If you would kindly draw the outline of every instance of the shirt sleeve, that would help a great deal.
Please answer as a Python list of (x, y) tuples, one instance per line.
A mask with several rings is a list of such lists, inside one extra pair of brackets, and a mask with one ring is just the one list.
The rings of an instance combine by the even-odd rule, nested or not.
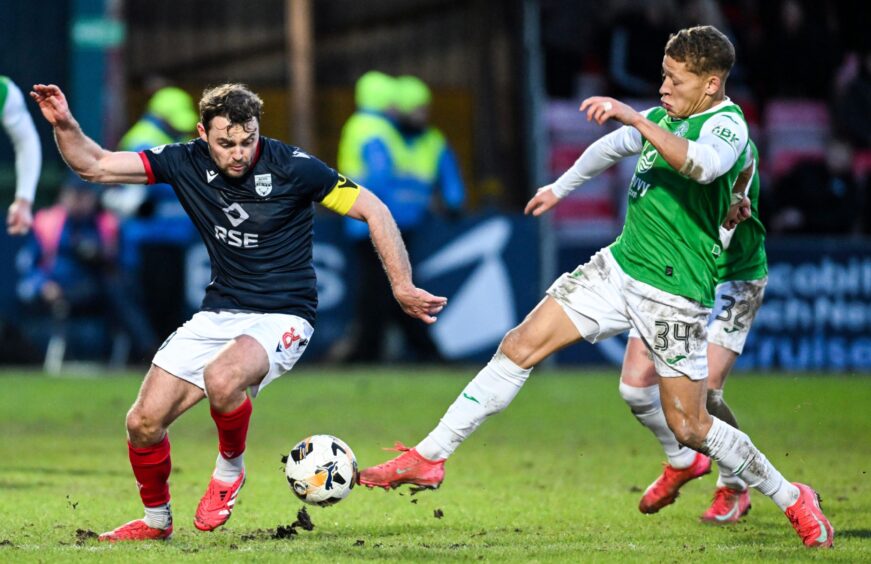
[(588, 147), (575, 162), (572, 167), (557, 179), (551, 186), (553, 192), (558, 198), (562, 198), (581, 186), (590, 179), (602, 173), (623, 158), (641, 153), (643, 145), (643, 138), (636, 128), (623, 126), (618, 129), (602, 137)]
[(139, 152), (140, 157), (146, 170), (147, 180), (146, 184), (158, 184), (163, 183), (172, 184), (177, 172), (180, 163), (185, 157), (187, 152), (185, 146), (180, 144), (167, 144), (158, 146)]
[(706, 121), (703, 125), (697, 140), (688, 142), (687, 158), (679, 173), (702, 184), (709, 184), (730, 170), (746, 148), (749, 136), (746, 123), (729, 113), (724, 112), (715, 115)]
[(360, 189), (357, 184), (316, 158), (295, 149), (293, 173), (297, 176), (302, 192), (308, 195), (312, 200), (337, 213), (344, 215), (350, 210), (360, 193)]
[(41, 169), (42, 157), (40, 141), (33, 121), (26, 107), (23, 95), (19, 88), (11, 81), (7, 81), (8, 90), (6, 101), (2, 109), (2, 124), (10, 138), (14, 149), (15, 155), (16, 188), (15, 197), (33, 202)]

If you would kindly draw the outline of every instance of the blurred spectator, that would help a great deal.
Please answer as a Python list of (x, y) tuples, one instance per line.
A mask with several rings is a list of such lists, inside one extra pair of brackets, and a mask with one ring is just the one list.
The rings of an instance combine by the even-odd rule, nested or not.
[[(396, 79), (378, 71), (369, 71), (358, 79), (355, 86), (355, 111), (342, 128), (337, 161), (339, 172), (351, 178), (373, 192), (383, 201), (391, 188), (396, 185), (395, 168), (396, 152), (401, 150), (402, 140), (396, 125)], [(363, 222), (346, 219), (344, 223), (346, 234), (352, 242), (355, 256), (359, 265), (359, 277), (354, 326), (351, 332), (348, 361), (374, 361), (380, 358), (380, 336), (368, 336), (370, 323), (382, 327), (381, 319), (386, 302), (393, 300), (389, 287), (383, 280), (382, 267), (369, 239), (368, 226)]]
[(856, 179), (852, 172), (852, 147), (842, 139), (832, 139), (827, 143), (825, 160), (808, 160), (801, 162), (776, 181), (768, 198), (768, 229), (773, 233), (828, 235), (859, 233), (860, 215), (857, 211), (861, 200)]
[(158, 344), (156, 337), (145, 322), (142, 313), (128, 297), (125, 285), (119, 283), (117, 275), (118, 223), (114, 216), (99, 208), (99, 187), (72, 177), (61, 187), (58, 204), (37, 213), (34, 219), (32, 240), (20, 251), (18, 262), (22, 274), (18, 287), (19, 298), (36, 313), (48, 313), (55, 321), (63, 323), (78, 316), (98, 315), (106, 318), (112, 326), (127, 332), (136, 355), (153, 354)]
[(399, 113), (399, 129), (404, 141), (403, 157), (399, 163), (402, 181), (390, 194), (388, 204), (401, 230), (408, 232), (420, 226), (430, 212), (445, 213), (453, 217), (461, 213), (465, 199), (465, 189), (456, 157), (442, 132), (430, 124), (431, 92), (425, 83), (416, 77), (407, 75), (397, 78), (397, 105)]
[[(433, 212), (444, 211), (455, 216), (461, 211), (466, 195), (456, 159), (443, 134), (429, 123), (431, 91), (420, 79), (410, 76), (395, 78), (371, 71), (360, 78), (356, 90), (357, 111), (344, 127), (339, 152), (339, 170), (373, 191), (390, 209), (408, 246), (412, 246), (417, 229), (423, 225)], [(374, 362), (382, 360), (384, 355), (384, 338), (391, 323), (397, 324), (404, 337), (405, 360), (436, 361), (440, 356), (424, 325), (407, 320), (393, 297), (389, 286), (383, 276), (382, 268), (369, 243), (365, 224), (354, 222), (347, 231), (355, 243), (361, 271), (356, 314), (355, 335), (348, 360), (356, 362)]]
[[(337, 161), (339, 171), (369, 189), (383, 201), (391, 189), (396, 185), (395, 174), (396, 153), (401, 148), (402, 140), (396, 125), (396, 79), (379, 71), (369, 71), (359, 78), (355, 86), (355, 98), (356, 110), (342, 128)], [(368, 254), (373, 253), (368, 237), (368, 228), (365, 222), (345, 219), (345, 231), (351, 239), (362, 244)]]
[(845, 137), (857, 147), (865, 149), (871, 149), (871, 48), (860, 55), (857, 73), (844, 87), (843, 91), (836, 97), (833, 107), (836, 131)]
[[(188, 247), (198, 239), (193, 225), (178, 200), (171, 186), (167, 184), (155, 184), (150, 186), (128, 185), (119, 190), (110, 190), (104, 196), (104, 203), (122, 216), (120, 254), (122, 272), (132, 291), (142, 295), (137, 299), (145, 303), (149, 321), (160, 335), (169, 334), (182, 322), (186, 314), (184, 307), (184, 257)], [(192, 96), (178, 87), (161, 85), (150, 97), (144, 114), (121, 139), (118, 149), (136, 152), (171, 143), (187, 141), (193, 137), (199, 117)], [(161, 276), (153, 276), (153, 268), (161, 268)]]
[(678, 29), (673, 0), (652, 0), (638, 5), (633, 5), (616, 19), (612, 30), (610, 42), (609, 71), (612, 84), (612, 95), (619, 97), (648, 97), (659, 89), (663, 54), (663, 46), (671, 34)]
[(41, 167), (42, 158), (40, 141), (32, 119), (27, 110), (22, 92), (8, 77), (0, 75), (0, 120), (12, 143), (15, 153), (15, 165), (16, 183), (15, 198), (8, 211), (7, 220), (7, 230), (12, 235), (25, 235), (29, 230), (32, 223), (31, 207), (35, 194)]

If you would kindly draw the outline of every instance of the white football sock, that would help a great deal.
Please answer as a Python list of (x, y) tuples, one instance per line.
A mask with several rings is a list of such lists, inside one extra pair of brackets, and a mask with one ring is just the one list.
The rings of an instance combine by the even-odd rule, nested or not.
[(168, 503), (154, 507), (145, 507), (145, 515), (143, 520), (149, 527), (164, 530), (168, 528), (172, 523), (171, 505)]
[(465, 388), (444, 415), (435, 429), (422, 441), (416, 447), (417, 452), (427, 460), (440, 460), (449, 457), (460, 444), (489, 416), (497, 413), (509, 405), (524, 384), (532, 370), (519, 367), (501, 352), (499, 350), (490, 361)]
[(231, 459), (226, 459), (219, 453), (217, 457), (215, 468), (213, 475), (218, 481), (229, 483), (234, 483), (239, 477), (244, 470), (244, 454)]
[(722, 467), (738, 476), (745, 482), (773, 500), (784, 511), (798, 500), (799, 490), (786, 480), (780, 473), (753, 444), (747, 435), (713, 416), (713, 423), (705, 439), (702, 449)]
[(730, 489), (743, 491), (748, 489), (748, 484), (743, 480), (726, 469), (722, 465), (718, 464), (719, 475), (717, 482), (717, 487), (729, 487)]
[(696, 451), (680, 444), (667, 424), (661, 404), (658, 385), (646, 387), (635, 387), (628, 385), (621, 381), (619, 385), (620, 394), (638, 421), (652, 432), (661, 444), (668, 460), (669, 465), (677, 469), (683, 469), (691, 466), (696, 456)]

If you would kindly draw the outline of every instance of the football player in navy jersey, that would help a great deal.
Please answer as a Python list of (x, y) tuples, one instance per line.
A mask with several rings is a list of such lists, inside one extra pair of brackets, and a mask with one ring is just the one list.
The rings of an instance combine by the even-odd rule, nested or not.
[(199, 138), (184, 144), (170, 144), (137, 153), (107, 151), (85, 135), (72, 115), (64, 95), (56, 85), (34, 85), (31, 95), (53, 128), (59, 150), (70, 168), (87, 181), (114, 184), (169, 183), (194, 223), (209, 252), (213, 272), (200, 311), (166, 340), (154, 358), (126, 420), (130, 460), (146, 515), (99, 536), (102, 541), (169, 539), (173, 531), (168, 480), (171, 468), (168, 429), (172, 422), (206, 396), (218, 431), (218, 455), (211, 481), (196, 511), (194, 525), (209, 532), (227, 522), (246, 477), (243, 455), (252, 407), (251, 401), (268, 383), (293, 367), (313, 335), (317, 300), (315, 272), (312, 263), (313, 201), (343, 215), (366, 222), (398, 302), (408, 315), (432, 324), (447, 301), (414, 286), (406, 249), (390, 212), (373, 194), (300, 149), (260, 135), (261, 99), (241, 84), (225, 84), (205, 91), (200, 102)]

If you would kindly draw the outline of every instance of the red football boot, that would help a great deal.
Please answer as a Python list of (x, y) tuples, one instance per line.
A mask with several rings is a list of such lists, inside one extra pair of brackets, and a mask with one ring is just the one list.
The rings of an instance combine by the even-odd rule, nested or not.
[(701, 520), (708, 523), (719, 524), (735, 523), (742, 517), (748, 513), (751, 507), (749, 492), (748, 490), (737, 490), (725, 486), (717, 488), (715, 492), (711, 507), (701, 516)]
[(168, 540), (172, 537), (173, 527), (171, 523), (166, 529), (153, 528), (147, 525), (143, 519), (138, 519), (127, 523), (111, 531), (106, 532), (98, 536), (98, 541), (103, 542), (139, 541), (148, 540)]
[(362, 470), (359, 475), (358, 483), (370, 487), (381, 487), (387, 489), (395, 488), (403, 484), (432, 489), (437, 489), (443, 481), (445, 472), (444, 467), (445, 460), (431, 461), (422, 457), (414, 448), (409, 448), (398, 441), (393, 449), (384, 449), (398, 451), (402, 453), (395, 458), (379, 465)]
[(833, 545), (834, 529), (821, 510), (819, 495), (809, 486), (799, 483), (793, 483), (800, 491), (799, 499), (787, 509), (785, 513), (806, 547), (822, 547), (831, 548)]
[(662, 475), (653, 482), (646, 490), (639, 504), (639, 509), (642, 513), (649, 514), (656, 513), (662, 508), (673, 503), (679, 495), (679, 490), (686, 482), (710, 473), (711, 469), (711, 459), (701, 453), (697, 453), (693, 462), (690, 466), (684, 469), (678, 469), (666, 464)]
[(245, 482), (246, 473), (242, 472), (237, 480), (233, 483), (222, 482), (212, 477), (208, 487), (197, 508), (194, 520), (195, 528), (205, 531), (211, 531), (223, 525), (230, 517), (238, 494)]

